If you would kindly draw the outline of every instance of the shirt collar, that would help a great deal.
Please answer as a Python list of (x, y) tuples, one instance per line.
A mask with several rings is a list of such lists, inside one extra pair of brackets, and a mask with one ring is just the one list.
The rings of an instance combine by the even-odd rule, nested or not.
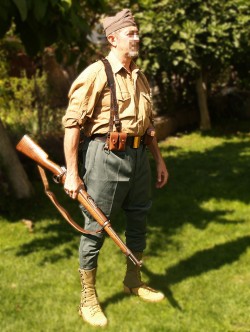
[[(126, 70), (123, 66), (122, 64), (116, 56), (112, 50), (111, 50), (107, 57), (107, 58), (111, 65), (112, 69), (115, 74), (118, 73), (123, 67)], [(131, 73), (140, 71), (136, 64), (132, 61), (131, 64)]]

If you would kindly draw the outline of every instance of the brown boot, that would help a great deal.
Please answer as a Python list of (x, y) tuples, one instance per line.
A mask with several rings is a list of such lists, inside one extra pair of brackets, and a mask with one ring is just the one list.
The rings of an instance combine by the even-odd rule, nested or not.
[[(158, 302), (164, 299), (164, 294), (156, 290), (149, 287), (142, 282), (141, 277), (140, 268), (136, 265), (128, 258), (127, 259), (127, 268), (125, 277), (123, 282), (124, 284), (124, 289), (125, 293), (130, 294), (134, 294), (146, 301), (153, 302)], [(133, 253), (138, 260), (142, 260), (142, 253), (136, 252), (137, 253)]]
[(82, 287), (81, 297), (81, 301), (79, 309), (79, 315), (88, 323), (93, 326), (102, 326), (102, 327), (107, 325), (107, 319), (104, 314), (99, 304), (97, 296), (95, 287), (96, 275), (96, 268), (91, 270), (87, 270), (79, 269)]

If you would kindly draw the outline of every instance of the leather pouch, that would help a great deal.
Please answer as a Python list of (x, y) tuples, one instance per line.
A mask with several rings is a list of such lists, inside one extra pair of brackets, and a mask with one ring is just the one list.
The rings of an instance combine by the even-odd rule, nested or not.
[(108, 149), (111, 151), (124, 151), (126, 146), (127, 133), (119, 132), (110, 132), (108, 142)]
[(119, 141), (118, 150), (120, 151), (124, 151), (126, 146), (127, 134), (128, 133), (120, 132), (119, 135)]
[(110, 132), (109, 141), (109, 150), (114, 151), (114, 150), (118, 150), (118, 149), (119, 133), (117, 132)]

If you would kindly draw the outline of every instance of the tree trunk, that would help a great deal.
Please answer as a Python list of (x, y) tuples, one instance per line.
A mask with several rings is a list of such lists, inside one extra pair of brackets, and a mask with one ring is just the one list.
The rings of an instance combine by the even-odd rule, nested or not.
[(201, 71), (199, 76), (196, 80), (196, 89), (200, 114), (200, 129), (205, 131), (206, 130), (210, 130), (211, 128), (211, 123), (207, 102), (207, 86), (206, 81), (204, 78), (204, 76)]
[(31, 197), (33, 190), (32, 186), (24, 169), (10, 140), (5, 128), (0, 119), (0, 163), (3, 168), (3, 170), (6, 174), (9, 182), (13, 190), (15, 197), (19, 199)]

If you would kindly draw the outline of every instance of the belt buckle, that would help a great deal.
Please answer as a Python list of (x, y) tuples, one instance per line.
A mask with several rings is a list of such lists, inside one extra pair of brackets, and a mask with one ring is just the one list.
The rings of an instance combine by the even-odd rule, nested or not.
[(139, 148), (140, 144), (140, 141), (141, 137), (139, 136), (134, 136), (133, 141), (133, 148), (137, 148), (135, 149)]

